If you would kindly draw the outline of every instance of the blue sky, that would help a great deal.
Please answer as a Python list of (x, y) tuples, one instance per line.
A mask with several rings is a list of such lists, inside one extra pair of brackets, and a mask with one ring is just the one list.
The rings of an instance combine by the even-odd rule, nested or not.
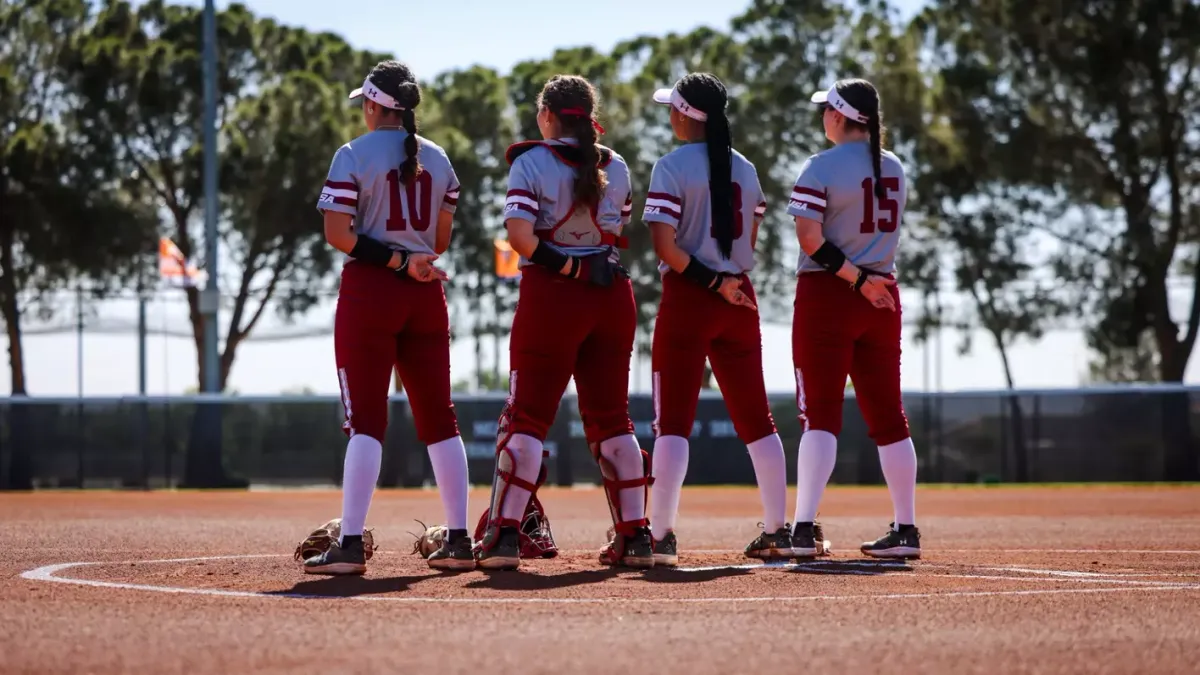
[[(575, 4), (537, 0), (510, 2), (459, 0), (452, 2), (379, 2), (296, 0), (251, 0), (245, 3), (257, 14), (272, 16), (284, 23), (339, 33), (358, 47), (395, 53), (425, 79), (447, 69), (482, 63), (504, 71), (521, 60), (546, 56), (557, 48), (589, 44), (604, 50), (620, 41), (645, 33), (685, 32), (702, 25), (722, 28), (747, 5), (743, 1), (693, 0), (686, 2), (627, 0)], [(331, 335), (277, 342), (249, 341), (240, 348), (229, 386), (243, 394), (269, 394), (302, 389), (331, 394), (337, 392)], [(957, 354), (958, 335), (945, 333), (939, 350), (905, 341), (901, 376), (905, 389), (954, 389), (993, 389), (1005, 386), (998, 354), (985, 334), (975, 335), (972, 353)], [(1022, 343), (1010, 352), (1018, 386), (1057, 387), (1078, 385), (1088, 362), (1079, 333), (1061, 329), (1034, 344)], [(137, 393), (137, 343), (135, 335), (88, 335), (83, 340), (83, 385), (85, 395), (117, 395)], [(31, 395), (76, 395), (78, 373), (76, 336), (69, 334), (31, 335), (25, 339), (27, 378)], [(151, 394), (180, 393), (196, 383), (195, 352), (190, 340), (152, 336), (148, 345), (148, 389)], [(789, 325), (768, 325), (763, 328), (767, 387), (776, 393), (793, 391)], [(150, 306), (149, 321), (153, 328), (189, 329), (181, 293), (169, 292)], [(93, 307), (98, 323), (131, 325), (136, 316), (136, 303), (121, 299)], [(471, 377), (474, 346), (464, 341), (453, 348), (452, 365), (455, 380)], [(334, 305), (326, 302), (298, 321), (301, 326), (330, 327)], [(649, 392), (649, 363), (634, 363), (633, 390)], [(271, 316), (263, 324), (260, 334), (292, 330)], [(921, 3), (916, 0), (894, 0), (906, 16), (916, 12)], [(1187, 379), (1195, 382), (1200, 369), (1195, 358)], [(7, 393), (8, 378), (0, 378), (0, 393)], [(507, 346), (502, 344), (503, 366), (506, 371)], [(490, 344), (484, 347), (485, 357), (493, 352)], [(905, 293), (905, 302), (918, 301)], [(314, 209), (314, 227), (320, 226)]]

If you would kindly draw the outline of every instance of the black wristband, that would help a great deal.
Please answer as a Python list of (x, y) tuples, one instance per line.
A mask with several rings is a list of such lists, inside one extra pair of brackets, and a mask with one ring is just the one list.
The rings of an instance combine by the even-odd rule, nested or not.
[(410, 254), (406, 251), (401, 250), (397, 252), (401, 254), (401, 263), (399, 267), (395, 270), (397, 274), (407, 274), (407, 269), (410, 258)]
[(855, 292), (859, 291), (865, 283), (868, 277), (868, 273), (864, 269), (860, 268), (858, 275), (852, 287)]
[(543, 241), (539, 240), (538, 244), (530, 258), (530, 261), (551, 270), (556, 273), (560, 273), (563, 267), (568, 261), (569, 256)]
[(682, 276), (710, 290), (715, 290), (720, 287), (721, 279), (721, 275), (700, 262), (697, 258), (693, 256), (683, 271)]
[(828, 240), (827, 240), (809, 257), (815, 262), (831, 273), (837, 274), (845, 262), (846, 258), (845, 254)]
[(393, 249), (370, 237), (362, 235), (358, 235), (356, 242), (350, 253), (353, 258), (372, 264), (384, 267), (388, 267), (394, 253)]

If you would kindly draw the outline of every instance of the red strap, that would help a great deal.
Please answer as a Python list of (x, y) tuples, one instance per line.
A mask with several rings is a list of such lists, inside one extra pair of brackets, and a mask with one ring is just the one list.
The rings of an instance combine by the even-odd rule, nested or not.
[[(592, 117), (585, 110), (578, 108), (566, 108), (559, 111), (558, 115), (577, 116), (581, 116)], [(602, 135), (605, 133), (605, 129), (593, 118), (591, 118), (591, 124), (598, 134)]]
[(537, 491), (538, 487), (533, 484), (520, 478), (508, 471), (498, 470), (496, 473), (510, 485), (527, 490), (532, 493)]
[(621, 522), (614, 525), (614, 529), (615, 533), (626, 536), (633, 536), (638, 528), (649, 527), (649, 519), (643, 518), (638, 520)]
[[(628, 238), (624, 236), (620, 236), (605, 232), (601, 232), (601, 241), (599, 245), (606, 246), (613, 246), (620, 249), (624, 249), (628, 248)], [(537, 230), (536, 234), (538, 238), (547, 241), (553, 241), (553, 237), (552, 230)], [(569, 248), (571, 247), (564, 244), (558, 244)]]

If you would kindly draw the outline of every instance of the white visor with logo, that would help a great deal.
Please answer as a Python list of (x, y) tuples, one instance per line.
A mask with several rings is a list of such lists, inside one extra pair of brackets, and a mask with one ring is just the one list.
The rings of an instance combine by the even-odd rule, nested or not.
[(690, 105), (678, 91), (676, 88), (665, 88), (656, 90), (653, 96), (654, 101), (661, 104), (670, 105), (684, 115), (695, 120), (702, 122), (707, 121), (707, 114)]
[(381, 91), (368, 77), (364, 81), (362, 86), (351, 91), (348, 98), (352, 100), (361, 98), (365, 98), (387, 108), (397, 110), (404, 110), (405, 108), (399, 104), (395, 98)]
[(851, 120), (864, 124), (868, 123), (869, 119), (867, 115), (861, 112), (844, 100), (837, 91), (836, 86), (832, 86), (828, 91), (819, 91), (811, 95), (811, 102), (819, 104), (825, 104)]

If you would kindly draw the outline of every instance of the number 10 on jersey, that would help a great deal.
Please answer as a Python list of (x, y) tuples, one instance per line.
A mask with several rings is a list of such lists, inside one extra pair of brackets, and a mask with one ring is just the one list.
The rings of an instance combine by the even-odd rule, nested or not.
[[(431, 224), (432, 201), (432, 175), (423, 169), (404, 186), (404, 199), (402, 203), (400, 175), (398, 169), (393, 169), (386, 175), (389, 191), (389, 214), (386, 224), (386, 231), (402, 231), (410, 228), (420, 232), (426, 231)], [(405, 210), (410, 217), (406, 220)]]

